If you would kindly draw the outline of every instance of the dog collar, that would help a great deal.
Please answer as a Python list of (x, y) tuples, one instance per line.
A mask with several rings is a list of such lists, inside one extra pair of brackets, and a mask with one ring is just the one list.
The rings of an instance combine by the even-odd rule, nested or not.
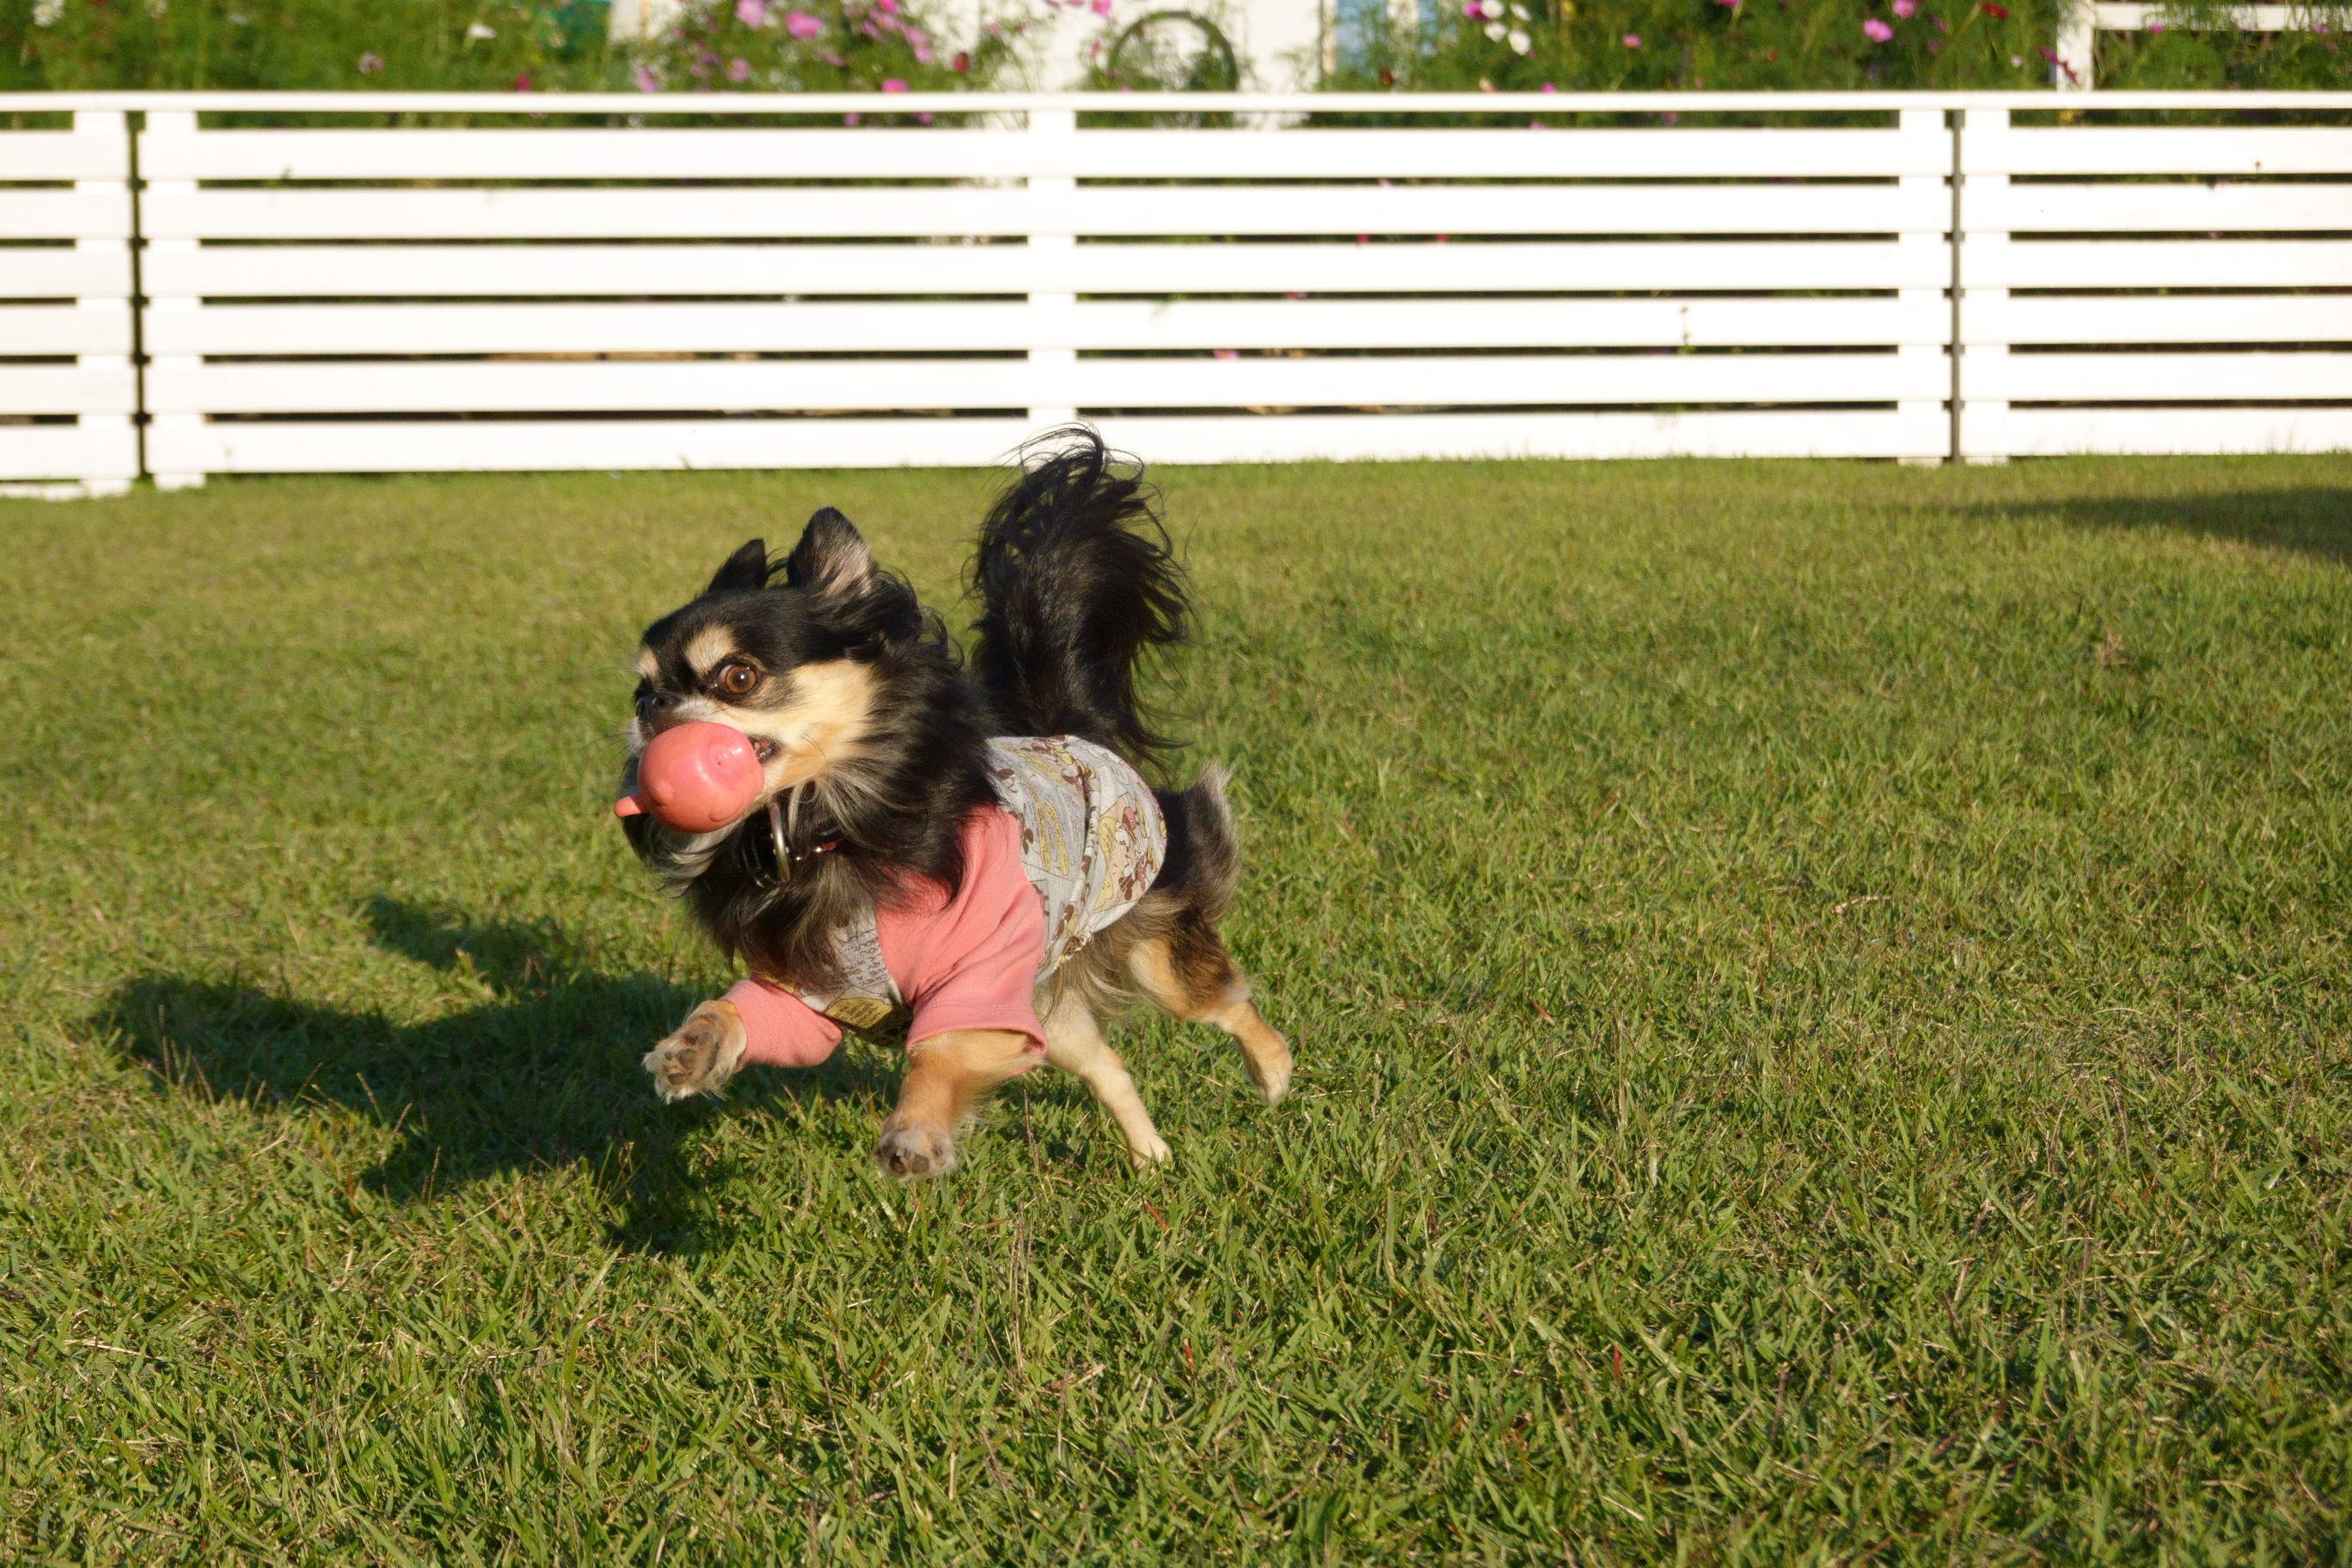
[(794, 852), (790, 846), (797, 837), (797, 816), (805, 784), (793, 786), (781, 814), (777, 798), (771, 798), (766, 808), (772, 840), (776, 857), (779, 885), (790, 881), (793, 867), (837, 849), (843, 840), (838, 838), (813, 846), (803, 851)]

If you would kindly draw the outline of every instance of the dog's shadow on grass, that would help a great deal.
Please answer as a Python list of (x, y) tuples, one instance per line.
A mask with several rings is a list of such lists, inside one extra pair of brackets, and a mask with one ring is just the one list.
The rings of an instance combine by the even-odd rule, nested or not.
[(2084, 530), (2138, 532), (2180, 532), (2304, 555), (2352, 567), (2352, 489), (2305, 485), (2199, 495), (2144, 496), (2074, 496), (2002, 502), (1986, 510), (2020, 521), (2053, 521)]
[[(481, 990), (482, 1002), (422, 1024), (287, 999), (254, 986), (150, 975), (120, 986), (93, 1025), (175, 1091), (264, 1105), (336, 1107), (394, 1131), (394, 1147), (355, 1182), (402, 1203), (509, 1172), (570, 1165), (589, 1173), (613, 1212), (615, 1243), (643, 1250), (695, 1251), (710, 1239), (711, 1222), (699, 1194), (723, 1175), (705, 1154), (688, 1171), (691, 1134), (718, 1111), (708, 1100), (663, 1107), (653, 1097), (638, 1058), (701, 998), (651, 974), (605, 975), (568, 960), (562, 932), (530, 924), (472, 921), (450, 912), (377, 898), (364, 912), (377, 944), (462, 978)], [(733, 1102), (885, 1096), (890, 1082), (854, 1052), (810, 1073), (746, 1075)]]

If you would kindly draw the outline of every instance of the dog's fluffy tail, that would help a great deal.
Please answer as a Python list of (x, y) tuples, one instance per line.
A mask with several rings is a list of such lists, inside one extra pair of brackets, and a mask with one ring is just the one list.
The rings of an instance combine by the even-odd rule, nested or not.
[(1102, 744), (1137, 764), (1163, 762), (1178, 743), (1152, 730), (1136, 692), (1137, 666), (1148, 648), (1179, 644), (1188, 636), (1190, 613), (1185, 580), (1138, 463), (1112, 457), (1094, 431), (1075, 426), (1043, 438), (1044, 454), (1024, 462), (1023, 474), (1003, 493), (983, 523), (971, 575), (983, 607), (973, 653), (973, 673), (992, 699), (1005, 733), (1076, 736)]

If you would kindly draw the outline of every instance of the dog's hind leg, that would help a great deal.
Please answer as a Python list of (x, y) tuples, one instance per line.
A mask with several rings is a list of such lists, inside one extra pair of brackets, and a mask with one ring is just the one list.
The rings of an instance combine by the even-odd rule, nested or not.
[(1249, 984), (1226, 952), (1213, 924), (1186, 913), (1165, 934), (1139, 941), (1129, 954), (1129, 968), (1141, 990), (1160, 1007), (1183, 1021), (1215, 1025), (1240, 1045), (1250, 1078), (1269, 1103), (1279, 1100), (1288, 1090), (1293, 1060), (1284, 1037), (1266, 1025), (1251, 1002)]
[(1047, 1062), (1081, 1077), (1118, 1124), (1132, 1160), (1139, 1168), (1168, 1162), (1172, 1153), (1157, 1131), (1120, 1058), (1103, 1039), (1097, 1019), (1078, 994), (1065, 992), (1044, 1020)]

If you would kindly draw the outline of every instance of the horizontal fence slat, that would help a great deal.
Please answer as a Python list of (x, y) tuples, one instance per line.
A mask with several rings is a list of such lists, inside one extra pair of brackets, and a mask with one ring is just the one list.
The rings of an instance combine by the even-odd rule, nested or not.
[(1977, 288), (2064, 288), (2071, 289), (2352, 287), (2352, 240), (2212, 240), (2211, 239), (2050, 241), (1961, 247), (1963, 285)]
[(89, 308), (67, 305), (23, 307), (0, 305), (0, 340), (11, 355), (127, 354), (132, 351), (132, 328), (128, 300), (114, 308)]
[(208, 424), (191, 427), (154, 426), (149, 434), (149, 462), (157, 472), (366, 472), (760, 468), (987, 467), (1002, 461), (1035, 429), (1025, 421), (1008, 419), (670, 421), (326, 424)]
[(0, 481), (105, 479), (130, 479), (139, 475), (138, 443), (127, 420), (110, 425), (92, 426), (55, 425), (0, 426)]
[(2245, 175), (2337, 174), (2352, 172), (2352, 130), (2317, 127), (2077, 127), (1965, 132), (1962, 167), (1969, 174), (2000, 173), (2021, 175), (2230, 174)]
[(2013, 410), (2002, 415), (1982, 416), (1980, 430), (1971, 436), (1972, 448), (2018, 456), (2315, 453), (2352, 449), (2352, 408), (2097, 409)]
[(1140, 351), (1241, 349), (1853, 346), (1942, 343), (1949, 318), (1943, 300), (1929, 298), (1665, 300), (1102, 302), (1048, 308), (1007, 303), (301, 306), (215, 307), (150, 313), (145, 329), (150, 353), (224, 355), (615, 353), (747, 353), (1005, 352), (1044, 348)]
[(0, 247), (0, 299), (129, 298), (132, 287), (129, 247), (110, 243), (101, 250), (79, 250), (71, 247)]
[(1113, 418), (1101, 422), (1106, 438), (1123, 449), (1153, 452), (1162, 463), (1187, 463), (1445, 458), (1614, 458), (1687, 456), (1726, 458), (1892, 458), (1940, 456), (1949, 429), (1942, 412), (1696, 412), (1684, 415), (1612, 414), (1450, 415), (1369, 416), (1316, 416), (1255, 419)]
[(0, 416), (41, 416), (96, 414), (131, 415), (137, 408), (137, 380), (127, 360), (115, 366), (89, 366), (71, 364), (15, 364), (0, 363)]
[(2315, 352), (2299, 353), (2204, 353), (2012, 354), (1963, 357), (1963, 392), (1970, 398), (2018, 401), (2183, 402), (2327, 400), (2352, 401), (2352, 353)]
[[(158, 426), (150, 437), (151, 461), (159, 471), (257, 472), (368, 472), (597, 468), (850, 468), (914, 465), (986, 466), (1001, 463), (1035, 427), (1021, 420), (810, 420), (456, 424), (207, 425), (178, 429)], [(1353, 458), (1696, 456), (1891, 458), (1940, 454), (1948, 426), (1941, 412), (1766, 413), (1234, 416), (1108, 418), (1100, 425), (1107, 440), (1165, 463)]]
[(131, 234), (131, 204), (128, 188), (101, 186), (94, 189), (0, 188), (0, 240), (21, 240), (94, 238), (128, 239)]
[(2158, 296), (2044, 296), (1969, 300), (1963, 314), (1963, 336), (1969, 343), (2004, 342), (2011, 344), (2276, 343), (2352, 342), (2352, 295), (2177, 295)]
[(2312, 183), (2210, 184), (2181, 183), (2010, 185), (1991, 188), (1968, 198), (1966, 221), (1968, 231), (2045, 231), (2072, 233), (2186, 231), (2218, 235), (2303, 231), (2352, 231), (2352, 185)]
[(258, 414), (623, 411), (1083, 407), (1192, 407), (1872, 402), (1943, 397), (1949, 375), (1941, 360), (1880, 355), (1772, 356), (1549, 356), (1192, 360), (1081, 360), (1067, 364), (950, 360), (817, 362), (291, 363), (167, 363), (149, 370), (146, 390), (152, 412)]
[(1894, 289), (1944, 286), (1950, 258), (1942, 247), (1875, 241), (1726, 240), (1630, 243), (1508, 241), (1467, 246), (1433, 244), (1131, 243), (1029, 248), (1025, 245), (386, 246), (214, 246), (151, 252), (143, 264), (146, 290), (154, 297), (638, 296), (968, 293), (1529, 292)]
[(151, 192), (144, 201), (145, 232), (152, 238), (436, 239), (912, 237), (1045, 234), (1118, 235), (1871, 233), (1942, 232), (1950, 204), (1942, 191), (1927, 186), (1822, 184), (1681, 186), (1601, 184), (1545, 186), (1195, 186), (1084, 187), (1069, 194), (1022, 189), (793, 189), (790, 188), (213, 189)]
[(1029, 176), (1143, 179), (1188, 178), (1822, 177), (1944, 174), (1951, 160), (1946, 138), (1888, 130), (1765, 129), (1541, 131), (1443, 129), (1252, 132), (1110, 130), (1044, 137), (1007, 131), (736, 129), (473, 131), (232, 131), (149, 135), (141, 146), (145, 178), (183, 180), (1019, 178)]
[(11, 182), (46, 182), (84, 180), (127, 181), (130, 172), (130, 142), (127, 134), (55, 132), (0, 132), (0, 176)]

